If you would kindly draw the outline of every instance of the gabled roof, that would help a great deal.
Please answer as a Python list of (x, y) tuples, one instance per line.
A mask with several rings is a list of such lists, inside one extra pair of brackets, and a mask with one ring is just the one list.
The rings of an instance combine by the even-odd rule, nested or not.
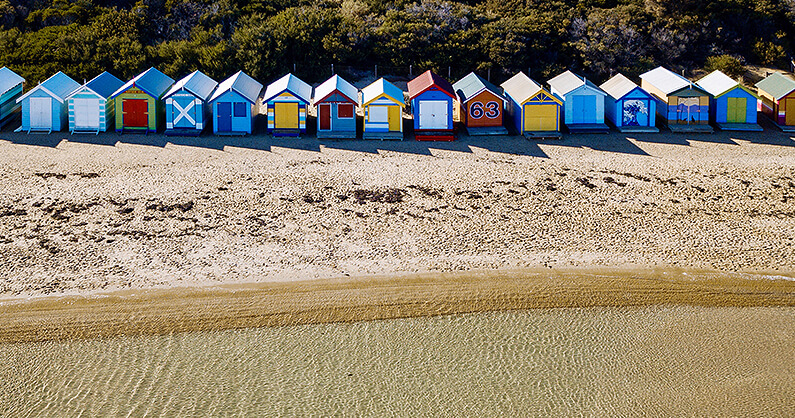
[(24, 83), (25, 79), (20, 76), (11, 70), (6, 67), (2, 67), (0, 70), (0, 95), (4, 94), (21, 83)]
[(607, 94), (593, 83), (588, 80), (584, 77), (582, 77), (568, 70), (567, 71), (549, 80), (548, 79), (548, 84), (560, 94), (565, 95), (583, 86), (586, 86), (600, 94)]
[[(86, 83), (82, 86), (88, 89), (97, 95), (107, 100), (111, 95), (114, 92), (125, 83), (106, 71), (102, 73)], [(84, 89), (78, 88), (68, 95), (68, 99)]]
[(622, 74), (618, 73), (599, 87), (608, 94), (612, 98), (616, 100), (620, 99), (635, 89), (640, 87)]
[(358, 89), (342, 78), (337, 75), (335, 75), (321, 84), (314, 89), (313, 103), (317, 103), (322, 101), (332, 94), (335, 90), (340, 92), (344, 96), (354, 103), (358, 103)]
[(262, 90), (263, 85), (241, 71), (238, 71), (237, 73), (220, 83), (208, 101), (214, 101), (227, 91), (234, 91), (242, 96), (252, 103), (256, 103), (257, 98)]
[(206, 101), (210, 95), (218, 85), (216, 81), (201, 72), (197, 70), (176, 82), (163, 97), (164, 98), (168, 97), (180, 90), (184, 89), (199, 98)]
[[(506, 94), (512, 98), (518, 103), (523, 104), (539, 93), (544, 90), (540, 85), (528, 77), (525, 73), (519, 72), (508, 80), (501, 84), (501, 86)], [(554, 98), (555, 101), (559, 102), (561, 101), (552, 95), (548, 94), (549, 96)]]
[(134, 85), (138, 88), (154, 98), (160, 98), (174, 82), (174, 80), (153, 67), (131, 79), (111, 95), (112, 98), (117, 96), (125, 91)]
[(399, 88), (383, 78), (381, 78), (362, 89), (362, 106), (366, 106), (371, 102), (375, 100), (382, 95), (386, 96), (396, 103), (402, 106), (405, 103), (403, 91)]
[(286, 91), (288, 91), (298, 98), (308, 104), (311, 100), (312, 87), (308, 84), (293, 75), (289, 73), (268, 86), (263, 97), (263, 102), (267, 102), (278, 95)]
[(67, 96), (72, 92), (81, 86), (80, 84), (60, 71), (52, 76), (17, 99), (16, 102), (20, 102), (34, 92), (38, 90), (42, 90), (60, 102), (63, 103)]
[(739, 88), (756, 97), (756, 94), (751, 91), (720, 71), (716, 70), (696, 82), (696, 85), (710, 94), (715, 97), (718, 97), (736, 88)]
[(455, 100), (456, 97), (455, 92), (451, 84), (446, 80), (440, 77), (429, 70), (422, 74), (410, 81), (409, 81), (407, 86), (410, 100), (421, 94), (433, 86), (435, 86)]
[(667, 69), (662, 67), (658, 67), (653, 70), (647, 72), (641, 75), (640, 78), (646, 81), (667, 95), (692, 85), (693, 84), (690, 80)]
[(462, 101), (465, 102), (481, 93), (482, 92), (487, 90), (504, 101), (505, 100), (500, 89), (488, 81), (479, 76), (473, 72), (472, 72), (452, 85), (453, 89)]
[(758, 89), (770, 94), (777, 100), (795, 91), (795, 77), (789, 74), (778, 73), (774, 73), (757, 83), (756, 86)]

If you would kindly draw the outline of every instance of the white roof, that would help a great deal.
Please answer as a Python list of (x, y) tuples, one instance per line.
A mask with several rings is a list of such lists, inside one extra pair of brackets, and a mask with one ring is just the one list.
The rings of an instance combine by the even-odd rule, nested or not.
[(171, 88), (162, 98), (165, 98), (170, 96), (183, 88), (195, 96), (205, 101), (219, 84), (217, 82), (208, 76), (197, 70), (176, 82)]
[(565, 95), (572, 91), (585, 85), (594, 91), (600, 94), (605, 94), (600, 88), (585, 78), (577, 75), (572, 72), (567, 70), (567, 71), (549, 80), (548, 84), (557, 91), (558, 94)]
[(401, 105), (405, 104), (404, 94), (402, 90), (383, 78), (381, 78), (362, 89), (362, 103), (364, 106), (382, 94), (387, 96)]
[(618, 73), (606, 82), (601, 85), (600, 88), (605, 91), (608, 95), (617, 100), (621, 98), (639, 86), (626, 77), (622, 74)]
[(252, 103), (256, 103), (257, 98), (263, 87), (261, 83), (260, 83), (241, 71), (239, 72), (220, 83), (214, 93), (208, 101), (212, 102), (224, 93), (231, 90), (236, 92), (244, 97)]
[(6, 67), (2, 67), (0, 70), (0, 95), (4, 94), (21, 83), (24, 83), (25, 79), (20, 76), (11, 70)]
[(696, 82), (697, 85), (709, 93), (714, 96), (718, 96), (736, 87), (739, 83), (718, 70), (716, 70)]
[(669, 70), (662, 67), (658, 67), (655, 69), (647, 72), (641, 75), (640, 78), (646, 81), (667, 95), (686, 87), (692, 84), (689, 80)]
[(335, 75), (315, 88), (313, 100), (315, 102), (324, 98), (330, 94), (335, 90), (337, 90), (353, 102), (358, 102), (358, 90), (348, 82), (337, 75)]
[(285, 91), (288, 91), (305, 102), (310, 103), (311, 99), (312, 87), (292, 74), (287, 74), (278, 80), (268, 85), (262, 101), (266, 102)]
[(519, 72), (508, 80), (501, 84), (504, 92), (519, 103), (524, 103), (542, 90), (542, 87), (535, 82), (522, 72)]

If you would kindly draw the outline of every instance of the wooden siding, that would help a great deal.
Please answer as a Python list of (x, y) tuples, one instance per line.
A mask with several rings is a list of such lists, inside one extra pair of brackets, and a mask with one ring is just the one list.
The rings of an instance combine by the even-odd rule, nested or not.
[[(68, 126), (70, 132), (74, 132), (76, 128), (76, 117), (74, 103), (75, 99), (92, 99), (98, 101), (99, 117), (98, 126), (89, 128), (95, 128), (101, 132), (107, 131), (113, 123), (115, 114), (113, 111), (114, 108), (112, 100), (107, 100), (89, 90), (84, 90), (79, 93), (73, 95), (67, 100), (68, 112)], [(84, 129), (89, 127), (80, 127)]]
[(432, 87), (411, 100), (412, 110), (414, 118), (414, 130), (420, 130), (427, 129), (420, 126), (420, 103), (424, 101), (445, 101), (447, 104), (447, 124), (446, 128), (437, 128), (429, 129), (440, 131), (453, 130), (453, 99), (447, 94), (434, 87)]
[[(402, 107), (383, 95), (372, 102), (364, 108), (364, 117), (363, 128), (364, 132), (403, 132), (402, 115)], [(370, 121), (370, 109), (375, 106), (376, 107), (387, 107), (387, 122), (382, 122)]]
[[(133, 86), (126, 91), (118, 95), (114, 98), (115, 116), (115, 121), (116, 131), (122, 131), (123, 129), (144, 130), (151, 132), (156, 132), (159, 126), (158, 125), (164, 118), (164, 108), (162, 102)], [(124, 127), (123, 100), (126, 99), (142, 99), (147, 101), (148, 109), (148, 125), (146, 128)]]
[[(211, 103), (212, 123), (214, 133), (242, 133), (251, 134), (253, 131), (253, 116), (256, 115), (255, 106), (247, 99), (233, 90), (229, 90), (220, 95)], [(219, 107), (220, 103), (225, 103), (229, 105), (230, 114), (228, 124), (219, 123), (220, 114)], [(235, 116), (234, 109), (236, 103), (243, 103), (247, 113), (243, 116)], [(229, 126), (229, 129), (220, 129)]]
[(503, 100), (487, 90), (484, 91), (462, 103), (461, 110), (462, 121), (469, 127), (490, 127), (503, 125)]

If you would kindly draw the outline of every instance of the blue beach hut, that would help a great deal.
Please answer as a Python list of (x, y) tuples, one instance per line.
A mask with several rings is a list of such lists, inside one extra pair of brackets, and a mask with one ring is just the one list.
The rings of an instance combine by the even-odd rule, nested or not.
[(212, 109), (213, 119), (213, 133), (220, 135), (239, 135), (252, 134), (254, 117), (258, 112), (255, 107), (259, 95), (263, 87), (260, 83), (241, 71), (220, 83), (210, 98), (209, 102)]
[(762, 127), (757, 124), (757, 118), (759, 97), (749, 89), (743, 86), (720, 71), (717, 70), (697, 81), (696, 85), (704, 90), (712, 96), (710, 103), (710, 120), (722, 130), (745, 131), (763, 131)]
[(335, 75), (315, 88), (313, 101), (317, 114), (317, 138), (342, 138), (355, 139), (357, 134), (356, 123), (356, 106), (358, 102), (358, 89), (337, 75)]
[(13, 119), (20, 110), (21, 106), (16, 100), (22, 95), (25, 79), (6, 67), (0, 68), (0, 127), (4, 126), (8, 122)]
[(59, 131), (68, 126), (68, 109), (66, 101), (66, 97), (80, 86), (80, 84), (60, 71), (15, 100), (22, 105), (22, 126), (16, 130), (30, 133), (34, 131), (45, 132)]
[(656, 99), (625, 76), (618, 73), (599, 87), (606, 93), (605, 100), (605, 116), (620, 132), (660, 132), (656, 125)]
[(414, 120), (415, 139), (432, 141), (436, 140), (443, 141), (451, 141), (455, 140), (453, 113), (453, 106), (456, 95), (452, 85), (447, 81), (429, 70), (408, 82), (407, 87)]
[(219, 83), (199, 71), (195, 71), (177, 82), (162, 96), (165, 103), (166, 125), (165, 135), (199, 135), (207, 124), (207, 120), (210, 113), (208, 104), (208, 100)]
[(71, 134), (80, 133), (97, 133), (106, 131), (114, 126), (115, 108), (111, 95), (125, 83), (108, 72), (103, 72), (67, 96), (69, 130)]
[(710, 94), (705, 91), (686, 78), (662, 67), (658, 67), (641, 75), (641, 87), (656, 97), (657, 101), (657, 113), (665, 121), (672, 132), (693, 132), (712, 133), (713, 129), (709, 126), (709, 108)]
[(363, 139), (403, 139), (403, 109), (405, 105), (404, 92), (399, 88), (385, 79), (381, 78), (362, 89), (361, 94), (362, 99), (361, 104), (364, 113), (363, 134)]
[(306, 117), (312, 94), (312, 87), (292, 74), (288, 74), (267, 86), (261, 102), (266, 105), (267, 113), (267, 130), (275, 136), (298, 136), (306, 131)]
[(506, 107), (506, 113), (511, 124), (518, 133), (528, 138), (560, 138), (560, 114), (563, 102), (531, 79), (523, 73), (519, 72), (501, 85), (508, 101)]
[(577, 75), (569, 70), (547, 81), (552, 93), (564, 103), (563, 110), (564, 123), (571, 133), (604, 133), (609, 132), (609, 128), (604, 122), (604, 106), (606, 93), (584, 77)]

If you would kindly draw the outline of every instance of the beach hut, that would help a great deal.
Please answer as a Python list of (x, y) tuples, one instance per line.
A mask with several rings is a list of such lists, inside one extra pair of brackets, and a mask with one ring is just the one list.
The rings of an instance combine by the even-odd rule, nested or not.
[(207, 124), (207, 120), (210, 113), (209, 98), (218, 85), (216, 81), (197, 70), (176, 82), (162, 97), (165, 105), (166, 125), (165, 135), (200, 135)]
[(306, 131), (306, 119), (308, 107), (311, 99), (312, 87), (292, 74), (287, 74), (267, 87), (262, 99), (262, 103), (266, 104), (268, 125), (268, 131), (275, 136), (299, 136)]
[(403, 139), (403, 109), (405, 105), (404, 91), (384, 79), (381, 78), (361, 90), (361, 106), (364, 112), (363, 133), (363, 139)]
[(173, 79), (154, 68), (151, 68), (131, 79), (110, 96), (114, 100), (115, 108), (115, 124), (117, 132), (134, 131), (147, 133), (156, 132), (164, 117), (164, 109), (161, 98), (174, 83)]
[(15, 117), (21, 108), (21, 104), (17, 103), (17, 99), (22, 95), (25, 79), (6, 67), (0, 69), (0, 128)]
[(428, 70), (408, 83), (408, 92), (414, 119), (415, 140), (441, 140), (450, 141), (455, 140), (453, 116), (453, 104), (456, 96), (452, 86), (449, 82)]
[(718, 70), (716, 70), (696, 82), (696, 85), (710, 94), (710, 120), (722, 130), (741, 131), (763, 131), (762, 127), (757, 124), (758, 103), (759, 99), (757, 95), (747, 88)]
[(244, 135), (253, 133), (254, 116), (258, 114), (257, 100), (262, 90), (263, 85), (241, 71), (220, 83), (208, 101), (212, 110), (213, 120), (213, 132), (218, 135)]
[(570, 71), (566, 71), (548, 81), (551, 93), (563, 102), (563, 112), (564, 124), (571, 133), (605, 133), (610, 130), (604, 122), (604, 106), (606, 93), (584, 77), (577, 75)]
[(472, 72), (452, 85), (458, 99), (459, 118), (466, 128), (469, 135), (506, 135), (507, 131), (503, 124), (503, 111), (506, 101), (499, 88), (476, 74)]
[(560, 138), (560, 115), (563, 102), (531, 79), (523, 73), (519, 72), (501, 85), (508, 100), (506, 110), (512, 125), (520, 135), (530, 138)]
[(659, 67), (641, 75), (641, 87), (657, 98), (657, 113), (668, 125), (672, 132), (695, 132), (710, 133), (714, 131), (709, 124), (709, 108), (710, 94), (705, 91), (686, 78), (662, 67)]
[(114, 125), (115, 107), (110, 96), (125, 83), (108, 72), (103, 72), (77, 89), (67, 96), (69, 130), (72, 134), (79, 133), (91, 133), (98, 134), (107, 130)]
[(59, 72), (16, 99), (16, 103), (21, 103), (22, 113), (22, 124), (16, 131), (24, 131), (29, 133), (33, 131), (46, 132), (59, 131), (67, 126), (68, 118), (68, 112), (66, 97), (76, 89), (80, 87), (80, 84), (63, 73)]
[(660, 132), (656, 125), (656, 98), (623, 75), (618, 73), (599, 87), (607, 94), (605, 98), (605, 116), (620, 132)]
[(795, 76), (790, 74), (774, 73), (756, 84), (758, 94), (761, 99), (761, 107), (763, 114), (767, 115), (779, 128), (786, 132), (795, 132)]
[(355, 139), (357, 134), (356, 123), (356, 107), (358, 103), (358, 89), (337, 75), (335, 75), (315, 88), (313, 100), (317, 115), (317, 138), (342, 138)]

